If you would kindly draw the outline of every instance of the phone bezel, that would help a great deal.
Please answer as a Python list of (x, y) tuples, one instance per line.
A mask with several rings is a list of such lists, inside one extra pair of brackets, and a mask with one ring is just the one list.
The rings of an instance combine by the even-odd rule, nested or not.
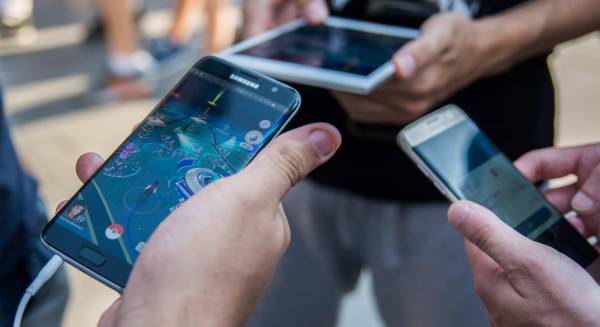
[[(460, 201), (459, 197), (444, 183), (414, 151), (413, 147), (425, 140), (433, 137), (468, 118), (468, 117), (461, 109), (454, 105), (447, 105), (415, 121), (408, 125), (399, 132), (397, 136), (397, 143), (424, 174), (427, 178), (431, 180), (436, 188), (447, 198), (452, 202)], [(443, 117), (448, 113), (454, 114), (451, 120), (438, 119), (436, 123), (435, 129), (431, 129), (431, 126), (425, 126), (426, 122), (434, 120), (437, 117)], [(421, 142), (418, 142), (411, 137), (410, 133), (417, 133), (416, 138)], [(444, 124), (437, 123), (442, 121)]]
[[(59, 210), (44, 228), (41, 233), (42, 243), (53, 253), (58, 255), (71, 265), (118, 292), (123, 292), (130, 273), (133, 267), (122, 260), (110, 256), (99, 246), (76, 235), (62, 226), (55, 223), (65, 210), (77, 197), (97, 174), (101, 171), (106, 162), (92, 177), (77, 190), (72, 198), (64, 205), (63, 209)], [(247, 77), (256, 79), (260, 86), (257, 90), (239, 83), (240, 87), (247, 87), (249, 91), (257, 93), (262, 96), (269, 97), (274, 101), (281, 103), (290, 103), (290, 110), (285, 120), (264, 144), (257, 154), (272, 140), (284, 130), (297, 113), (301, 104), (301, 98), (299, 93), (291, 87), (262, 74), (245, 69), (216, 57), (209, 56), (201, 59), (176, 83), (172, 90), (180, 86), (182, 82), (186, 80), (194, 70), (209, 71), (214, 74), (214, 69), (223, 69), (221, 76), (225, 79), (233, 72)], [(103, 255), (106, 260), (100, 267), (91, 263), (87, 263), (79, 254), (83, 247), (87, 247)], [(105, 162), (111, 160), (131, 135), (136, 132), (137, 127), (114, 151)], [(158, 109), (158, 104), (147, 114), (150, 115)], [(274, 87), (278, 88), (277, 92), (271, 91)], [(59, 243), (55, 242), (56, 238), (60, 239)], [(281, 99), (287, 99), (287, 102), (282, 102)], [(159, 104), (166, 99), (167, 95)], [(254, 159), (255, 155), (250, 161)]]

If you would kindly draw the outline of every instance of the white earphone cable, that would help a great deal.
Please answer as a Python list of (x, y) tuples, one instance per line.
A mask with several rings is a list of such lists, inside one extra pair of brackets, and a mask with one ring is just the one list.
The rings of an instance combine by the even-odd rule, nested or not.
[(30, 300), (39, 290), (57, 271), (61, 266), (63, 262), (62, 258), (56, 255), (54, 255), (46, 264), (40, 271), (36, 277), (28, 287), (25, 292), (18, 306), (13, 324), (13, 327), (20, 327), (25, 310)]

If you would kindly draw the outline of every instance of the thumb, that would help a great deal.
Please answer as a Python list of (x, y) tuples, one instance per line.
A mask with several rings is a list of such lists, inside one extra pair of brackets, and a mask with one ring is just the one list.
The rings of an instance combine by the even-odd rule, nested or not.
[(452, 36), (452, 28), (454, 19), (452, 15), (435, 15), (426, 21), (421, 29), (421, 34), (414, 40), (405, 44), (394, 56), (393, 60), (396, 70), (397, 77), (403, 79), (409, 79), (436, 59), (449, 48), (453, 39)]
[(448, 215), (449, 221), (458, 231), (465, 238), (486, 254), (499, 265), (508, 273), (512, 271), (519, 270), (527, 264), (527, 259), (524, 255), (531, 256), (533, 252), (528, 250), (535, 244), (523, 236), (502, 221), (488, 209), (469, 201), (459, 201), (451, 206)]
[(297, 128), (285, 133), (278, 137), (270, 144), (243, 170), (239, 173), (237, 179), (240, 185), (255, 185), (260, 182), (253, 191), (263, 199), (273, 199), (280, 202), (290, 188), (296, 184), (318, 166), (326, 162), (335, 154), (341, 143), (341, 136), (336, 128), (328, 124), (316, 123)]
[(596, 217), (600, 216), (600, 164), (594, 168), (582, 187), (573, 198), (571, 202), (573, 209), (582, 217)]
[(313, 25), (323, 23), (327, 18), (329, 14), (328, 8), (324, 0), (296, 0), (297, 5), (300, 12), (303, 18), (305, 18), (308, 23)]

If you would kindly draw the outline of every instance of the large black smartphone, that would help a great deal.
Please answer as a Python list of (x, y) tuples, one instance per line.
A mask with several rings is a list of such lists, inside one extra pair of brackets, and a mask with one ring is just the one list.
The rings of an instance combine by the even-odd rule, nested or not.
[(83, 185), (42, 231), (42, 241), (54, 252), (79, 269), (118, 291), (122, 291), (138, 255), (157, 226), (178, 206), (204, 187), (217, 179), (234, 174), (247, 165), (260, 150), (282, 130), (298, 110), (301, 100), (299, 93), (291, 87), (258, 73), (244, 69), (214, 57), (206, 57), (195, 64), (159, 104), (119, 147), (91, 179)]
[(563, 253), (585, 268), (593, 268), (595, 275), (599, 254), (546, 199), (541, 192), (521, 174), (507, 157), (502, 153), (461, 109), (453, 105), (449, 105), (418, 120), (403, 129), (398, 135), (398, 143), (409, 156), (445, 196), (454, 201), (465, 199), (481, 204), (492, 211), (501, 219), (520, 233), (534, 240), (552, 247)]

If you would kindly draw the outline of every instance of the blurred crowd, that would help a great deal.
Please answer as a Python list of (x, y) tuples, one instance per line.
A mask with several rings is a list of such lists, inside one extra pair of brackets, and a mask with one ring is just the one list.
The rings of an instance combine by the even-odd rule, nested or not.
[[(236, 9), (232, 0), (174, 0), (172, 6), (173, 20), (166, 37), (151, 40), (144, 42), (139, 32), (139, 22), (147, 10), (146, 0), (98, 0), (92, 8), (98, 12), (87, 24), (87, 41), (105, 40), (108, 50), (106, 56), (106, 68), (108, 76), (105, 82), (108, 90), (119, 98), (131, 98), (147, 96), (152, 93), (152, 86), (148, 81), (149, 77), (162, 66), (171, 64), (184, 53), (194, 48), (193, 37), (197, 29), (198, 16), (203, 16), (205, 23), (205, 41), (200, 53), (211, 54), (223, 49), (232, 44), (235, 34)], [(34, 16), (35, 0), (2, 0), (0, 4), (0, 47), (22, 47), (35, 43), (37, 38)]]

